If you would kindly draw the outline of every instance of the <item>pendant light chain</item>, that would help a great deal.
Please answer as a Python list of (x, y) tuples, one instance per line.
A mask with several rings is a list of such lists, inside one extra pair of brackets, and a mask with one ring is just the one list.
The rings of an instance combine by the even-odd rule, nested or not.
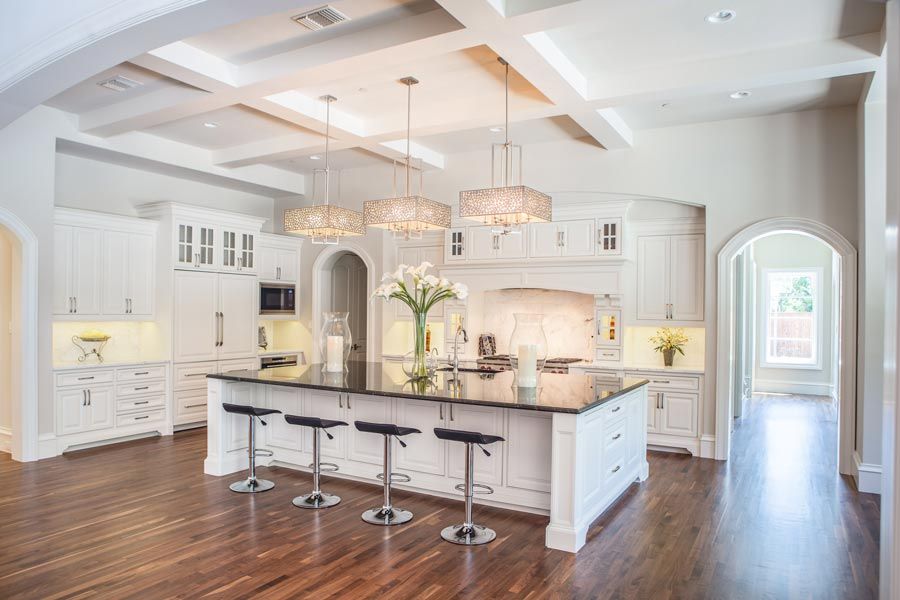
[(330, 105), (332, 101), (332, 97), (326, 95), (326, 129), (325, 152), (325, 205), (329, 205), (330, 191), (330, 175), (329, 160), (330, 138)]
[(407, 129), (406, 152), (406, 189), (405, 196), (411, 196), (410, 172), (411, 152), (410, 148), (411, 128), (411, 93), (412, 85), (411, 82), (407, 84)]

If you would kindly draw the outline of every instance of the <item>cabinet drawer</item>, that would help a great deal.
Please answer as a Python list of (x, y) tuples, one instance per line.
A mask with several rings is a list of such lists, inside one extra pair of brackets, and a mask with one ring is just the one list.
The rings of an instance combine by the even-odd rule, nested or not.
[(165, 396), (160, 395), (151, 397), (121, 399), (117, 400), (117, 413), (119, 414), (156, 408), (163, 408), (165, 405)]
[(116, 380), (120, 382), (136, 381), (152, 379), (164, 379), (166, 375), (166, 368), (163, 366), (154, 366), (150, 367), (143, 367), (123, 368), (116, 370)]
[(57, 387), (74, 386), (86, 386), (112, 382), (114, 377), (114, 372), (110, 370), (98, 371), (83, 371), (57, 374), (56, 381)]
[(625, 475), (626, 463), (626, 444), (613, 444), (608, 451), (604, 451), (602, 476), (604, 484), (609, 485), (613, 485)]
[(627, 398), (621, 398), (610, 402), (600, 408), (600, 410), (605, 422), (604, 427), (608, 427), (613, 423), (624, 417), (626, 413), (624, 404)]
[(164, 393), (166, 388), (164, 381), (148, 381), (146, 382), (137, 382), (127, 385), (119, 385), (117, 388), (117, 396), (122, 397), (135, 396)]
[(621, 350), (617, 348), (598, 348), (596, 351), (596, 356), (597, 360), (608, 361), (613, 361), (618, 362), (621, 358)]
[(174, 390), (205, 388), (207, 386), (206, 375), (215, 373), (217, 369), (217, 362), (202, 362), (200, 363), (192, 363), (178, 364), (174, 365)]
[(629, 376), (649, 379), (649, 388), (654, 388), (668, 390), (688, 390), (695, 391), (699, 390), (699, 377), (681, 376), (671, 376), (664, 374), (631, 373)]
[(205, 420), (207, 411), (207, 395), (205, 390), (198, 391), (176, 392), (174, 400), (175, 412), (176, 417), (183, 417), (187, 415), (200, 415), (199, 420)]
[(153, 410), (122, 415), (118, 415), (116, 419), (116, 427), (156, 423), (164, 421), (165, 410), (161, 409)]
[(627, 429), (627, 421), (623, 419), (619, 419), (606, 424), (603, 431), (604, 441), (604, 453), (611, 451), (617, 451), (618, 447), (626, 445)]

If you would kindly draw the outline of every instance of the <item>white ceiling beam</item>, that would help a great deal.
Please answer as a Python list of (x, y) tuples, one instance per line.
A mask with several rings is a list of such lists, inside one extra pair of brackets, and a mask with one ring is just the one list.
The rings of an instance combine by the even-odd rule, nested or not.
[(829, 40), (792, 46), (759, 50), (751, 53), (625, 72), (600, 79), (589, 80), (587, 105), (597, 109), (649, 102), (661, 102), (711, 93), (749, 89), (871, 72), (877, 68), (880, 58), (880, 33), (872, 33), (836, 40)]

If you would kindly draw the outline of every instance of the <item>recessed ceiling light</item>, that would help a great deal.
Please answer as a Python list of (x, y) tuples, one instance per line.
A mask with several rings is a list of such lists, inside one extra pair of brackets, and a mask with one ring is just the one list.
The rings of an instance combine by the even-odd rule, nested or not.
[(312, 155), (308, 158), (310, 158), (310, 160), (320, 160), (321, 157), (318, 155)]
[(739, 90), (741, 91), (736, 91), (730, 94), (730, 98), (735, 99), (743, 99), (748, 97), (752, 95), (752, 92), (745, 90)]
[(217, 128), (220, 124), (216, 122), (204, 122), (203, 125), (207, 128)]
[(715, 12), (707, 16), (706, 19), (707, 22), (716, 24), (728, 22), (734, 19), (736, 15), (736, 11), (729, 9), (724, 9)]
[(504, 131), (504, 128), (500, 126), (497, 126), (489, 128), (489, 131), (494, 132), (500, 132)]

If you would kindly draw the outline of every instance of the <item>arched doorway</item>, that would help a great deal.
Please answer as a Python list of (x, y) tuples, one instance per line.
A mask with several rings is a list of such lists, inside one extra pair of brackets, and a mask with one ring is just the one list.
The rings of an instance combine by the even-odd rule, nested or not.
[(792, 233), (811, 236), (829, 246), (839, 258), (839, 307), (836, 312), (840, 320), (838, 328), (839, 382), (835, 385), (838, 395), (838, 466), (841, 473), (850, 474), (852, 470), (853, 434), (855, 423), (856, 355), (856, 330), (857, 266), (856, 249), (839, 233), (826, 225), (805, 218), (774, 218), (758, 222), (744, 229), (727, 242), (718, 255), (717, 268), (717, 334), (716, 381), (716, 459), (727, 459), (730, 453), (735, 386), (742, 384), (735, 376), (735, 324), (736, 302), (735, 286), (736, 258), (748, 245), (761, 238), (777, 234)]
[(10, 211), (0, 208), (0, 243), (5, 248), (0, 253), (4, 255), (0, 260), (0, 286), (7, 288), (0, 305), (8, 305), (0, 310), (0, 318), (9, 320), (2, 324), (3, 330), (0, 341), (8, 355), (8, 380), (0, 396), (4, 396), (8, 406), (9, 449), (13, 459), (20, 461), (38, 460), (38, 388), (37, 367), (38, 361), (37, 344), (38, 334), (37, 311), (38, 302), (37, 285), (38, 268), (37, 253), (37, 239), (28, 227)]
[(318, 344), (322, 323), (322, 313), (334, 310), (350, 312), (350, 326), (354, 341), (354, 348), (351, 352), (351, 360), (374, 360), (376, 356), (374, 345), (377, 315), (368, 310), (372, 293), (377, 285), (377, 274), (374, 269), (374, 263), (364, 250), (353, 244), (343, 242), (339, 246), (330, 246), (319, 254), (313, 265), (312, 286), (313, 361), (318, 363), (321, 359)]

